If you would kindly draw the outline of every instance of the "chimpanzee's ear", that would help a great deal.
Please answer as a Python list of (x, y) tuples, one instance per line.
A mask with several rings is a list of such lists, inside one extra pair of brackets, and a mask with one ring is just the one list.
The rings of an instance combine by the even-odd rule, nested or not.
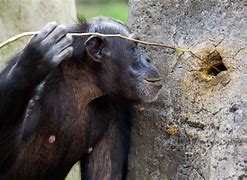
[(105, 51), (104, 50), (104, 49), (106, 42), (104, 38), (99, 36), (92, 36), (88, 38), (85, 43), (86, 50), (88, 54), (93, 60), (97, 62), (101, 62), (104, 56)]

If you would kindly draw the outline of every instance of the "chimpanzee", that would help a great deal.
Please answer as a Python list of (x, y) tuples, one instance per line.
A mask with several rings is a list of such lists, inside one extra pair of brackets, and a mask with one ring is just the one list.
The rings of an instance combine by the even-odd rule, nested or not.
[[(88, 180), (117, 180), (126, 179), (127, 169), (127, 159), (130, 141), (131, 119), (133, 112), (133, 106), (136, 102), (153, 99), (161, 88), (159, 74), (146, 56), (140, 52), (136, 43), (116, 37), (86, 36), (74, 36), (72, 46), (71, 39), (62, 27), (57, 27), (53, 24), (49, 24), (36, 36), (30, 42), (23, 51), (4, 71), (1, 76), (6, 85), (2, 81), (0, 86), (6, 89), (5, 95), (1, 101), (1, 120), (6, 119), (3, 124), (4, 130), (0, 134), (6, 137), (10, 136), (10, 141), (1, 144), (1, 148), (6, 146), (4, 153), (10, 150), (15, 152), (9, 155), (17, 158), (5, 158), (13, 161), (7, 166), (8, 172), (4, 171), (4, 179), (64, 179), (73, 165), (81, 159), (82, 178)], [(131, 37), (131, 32), (127, 26), (115, 20), (104, 18), (95, 18), (90, 21), (82, 20), (77, 24), (68, 28), (68, 32), (94, 32), (106, 34), (119, 34)], [(19, 75), (14, 70), (21, 64), (18, 70)], [(3, 106), (7, 109), (2, 111)], [(57, 67), (61, 60), (63, 62)]]

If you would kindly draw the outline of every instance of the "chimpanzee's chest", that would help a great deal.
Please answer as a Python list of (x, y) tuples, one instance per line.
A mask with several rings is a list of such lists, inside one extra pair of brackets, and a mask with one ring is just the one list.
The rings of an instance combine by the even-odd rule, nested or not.
[[(103, 108), (100, 104), (96, 103), (79, 112), (67, 112), (65, 116), (58, 116), (61, 118), (58, 118), (46, 115), (47, 119), (43, 119), (42, 122), (32, 135), (23, 143), (20, 154), (10, 178), (21, 177), (52, 177), (57, 178), (65, 176), (70, 169), (81, 157), (89, 152), (100, 140), (108, 126), (109, 122), (114, 119), (111, 113), (109, 113), (110, 108), (106, 104)], [(36, 121), (33, 119), (29, 120), (29, 122)], [(61, 174), (62, 171), (65, 174)]]

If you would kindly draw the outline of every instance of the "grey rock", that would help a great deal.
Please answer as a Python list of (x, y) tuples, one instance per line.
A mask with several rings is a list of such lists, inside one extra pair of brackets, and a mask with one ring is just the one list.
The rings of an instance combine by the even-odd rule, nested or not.
[[(149, 46), (143, 47), (162, 75), (164, 86), (156, 100), (149, 104), (143, 104), (136, 108), (138, 115), (134, 123), (134, 128), (132, 134), (132, 143), (128, 180), (159, 180), (174, 179), (181, 180), (185, 179), (198, 180), (247, 179), (247, 164), (245, 160), (247, 156), (247, 63), (247, 0), (214, 0), (206, 1), (188, 0), (184, 1), (160, 0), (130, 0), (129, 23), (130, 27), (141, 34), (144, 40), (158, 42), (177, 47), (189, 48), (204, 60), (196, 59), (188, 53), (176, 53), (172, 50)], [(141, 107), (145, 107), (144, 113), (137, 110)]]

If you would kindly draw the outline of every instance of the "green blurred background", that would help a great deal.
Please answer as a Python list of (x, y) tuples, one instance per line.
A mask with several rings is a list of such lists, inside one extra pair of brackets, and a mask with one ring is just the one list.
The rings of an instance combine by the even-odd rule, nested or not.
[(79, 17), (85, 17), (88, 19), (97, 16), (109, 16), (127, 23), (128, 19), (128, 0), (76, 0), (77, 6), (77, 12)]

